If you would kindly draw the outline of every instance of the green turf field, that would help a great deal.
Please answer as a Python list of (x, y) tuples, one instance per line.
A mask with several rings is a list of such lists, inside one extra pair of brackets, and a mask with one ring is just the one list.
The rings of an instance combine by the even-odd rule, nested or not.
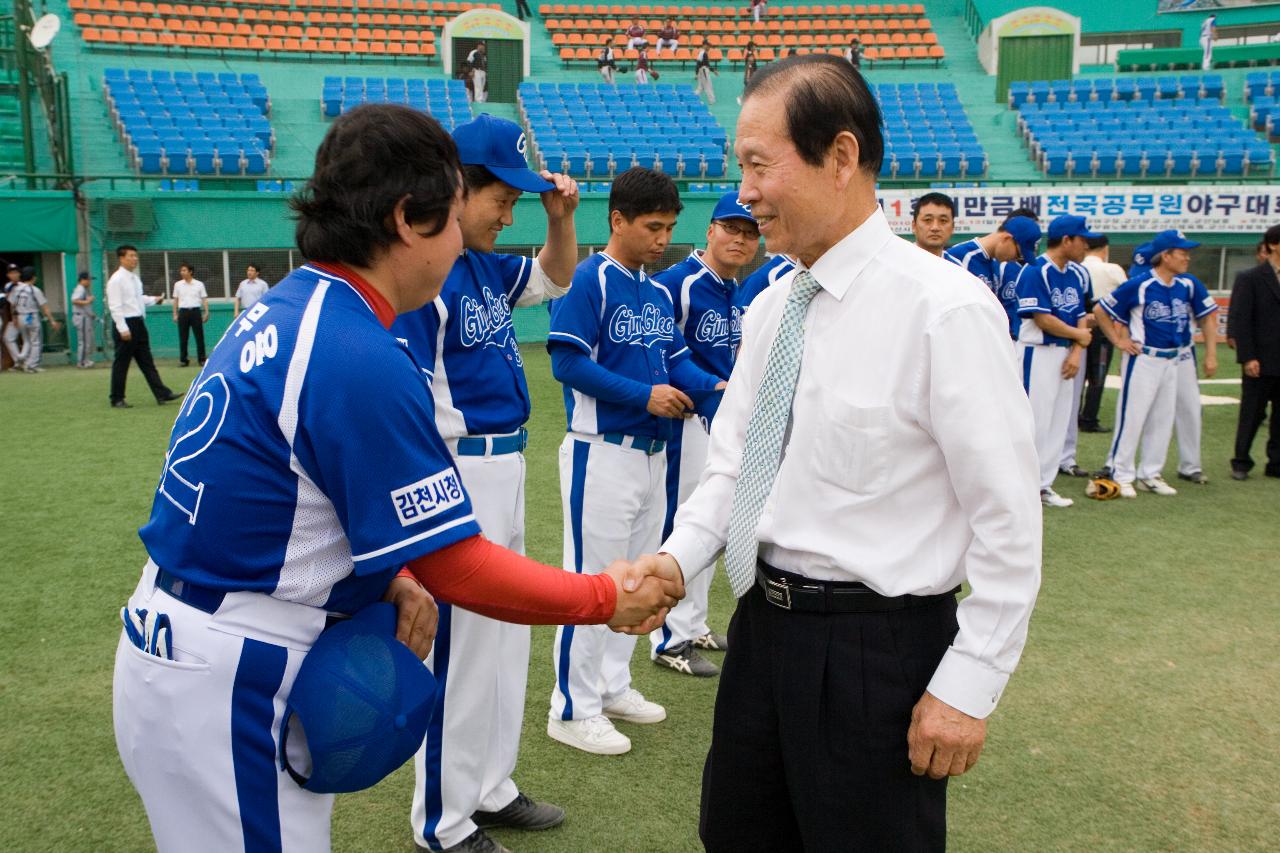
[[(1240, 484), (1227, 476), (1237, 409), (1214, 405), (1205, 409), (1204, 461), (1212, 483), (1201, 488), (1175, 480), (1172, 455), (1166, 475), (1182, 494), (1102, 504), (1082, 499), (1083, 481), (1058, 482), (1060, 491), (1079, 500), (1074, 508), (1046, 512), (1044, 582), (1023, 661), (992, 721), (981, 765), (951, 786), (951, 845), (961, 851), (1114, 850), (1272, 850), (1280, 844), (1280, 481), (1259, 476)], [(154, 406), (136, 369), (128, 380), (134, 410), (109, 409), (107, 370), (56, 368), (38, 376), (0, 375), (0, 420), (6, 459), (0, 479), (5, 590), (0, 605), (0, 850), (147, 850), (150, 839), (143, 811), (118, 762), (111, 726), (111, 678), (120, 607), (136, 582), (145, 556), (134, 531), (147, 517), (176, 406)], [(655, 726), (623, 725), (635, 746), (626, 757), (590, 756), (548, 740), (544, 723), (551, 680), (551, 629), (535, 628), (522, 758), (515, 777), (526, 793), (565, 805), (570, 814), (563, 827), (541, 834), (495, 833), (516, 851), (695, 851), (700, 772), (708, 740), (715, 680), (697, 681), (651, 666), (642, 640), (633, 666), (637, 687), (669, 709), (669, 721)], [(563, 407), (544, 352), (536, 347), (525, 350), (534, 406), (529, 453), (528, 544), (532, 556), (558, 564), (561, 548), (556, 449), (563, 432)], [(340, 851), (408, 851), (412, 771), (407, 767), (370, 792), (338, 798), (333, 847)], [(725, 628), (731, 604), (723, 577), (717, 576), (712, 601), (713, 625)], [(1084, 435), (1080, 465), (1100, 465), (1108, 436)], [(161, 373), (176, 390), (196, 375), (165, 360)], [(1238, 386), (1214, 386), (1207, 393), (1238, 397)], [(1103, 421), (1112, 423), (1115, 395), (1109, 391)], [(1225, 363), (1223, 376), (1239, 376), (1236, 364)]]

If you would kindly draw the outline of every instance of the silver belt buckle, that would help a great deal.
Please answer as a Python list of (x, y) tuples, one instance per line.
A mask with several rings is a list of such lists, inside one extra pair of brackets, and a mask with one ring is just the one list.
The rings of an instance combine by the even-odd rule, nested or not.
[(785, 610), (791, 610), (791, 599), (789, 586), (786, 583), (775, 581), (765, 576), (765, 590), (766, 600), (773, 605)]

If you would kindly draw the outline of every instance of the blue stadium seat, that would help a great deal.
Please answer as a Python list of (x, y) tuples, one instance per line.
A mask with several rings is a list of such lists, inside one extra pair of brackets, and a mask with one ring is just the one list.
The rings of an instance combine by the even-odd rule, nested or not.
[(1010, 109), (1016, 110), (1021, 108), (1027, 101), (1030, 91), (1030, 83), (1027, 81), (1012, 81), (1009, 86), (1008, 91), (1008, 105)]
[(1195, 148), (1193, 144), (1180, 144), (1171, 147), (1167, 163), (1168, 168), (1167, 175), (1175, 177), (1190, 177), (1196, 173), (1197, 163)]
[(1044, 155), (1045, 170), (1047, 175), (1057, 177), (1068, 177), (1070, 173), (1070, 157), (1069, 150), (1065, 148), (1054, 148), (1046, 151)]
[(1049, 82), (1049, 93), (1051, 100), (1060, 103), (1065, 103), (1072, 100), (1072, 96), (1073, 88), (1071, 80), (1055, 80)]
[(1216, 171), (1219, 176), (1240, 176), (1244, 174), (1247, 154), (1245, 148), (1222, 149), (1216, 164)]
[(1171, 100), (1179, 98), (1183, 96), (1183, 90), (1179, 78), (1171, 76), (1160, 77), (1156, 81), (1156, 94), (1160, 100)]
[(212, 143), (205, 140), (191, 141), (188, 168), (193, 173), (201, 175), (213, 175), (219, 172), (219, 163), (216, 151)]
[(1272, 148), (1265, 143), (1255, 142), (1248, 147), (1247, 161), (1249, 174), (1274, 173), (1275, 160)]

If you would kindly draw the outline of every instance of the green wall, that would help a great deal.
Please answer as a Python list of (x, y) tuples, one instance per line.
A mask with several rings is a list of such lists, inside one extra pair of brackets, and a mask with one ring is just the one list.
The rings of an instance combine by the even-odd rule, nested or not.
[[(1195, 46), (1198, 42), (1200, 26), (1209, 12), (1157, 13), (1157, 0), (1108, 0), (1104, 2), (1047, 2), (1039, 3), (1034, 0), (971, 0), (985, 25), (999, 16), (1018, 9), (1039, 5), (1045, 5), (1081, 17), (1084, 34), (1100, 32), (1120, 32), (1134, 30), (1171, 30), (1180, 29), (1184, 31), (1183, 46)], [(1280, 5), (1256, 6), (1216, 10), (1218, 27), (1280, 20)]]

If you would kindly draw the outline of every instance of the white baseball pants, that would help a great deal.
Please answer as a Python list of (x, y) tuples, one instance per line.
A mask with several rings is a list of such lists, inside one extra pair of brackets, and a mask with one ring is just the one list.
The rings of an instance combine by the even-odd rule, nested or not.
[(1178, 472), (1184, 475), (1202, 471), (1201, 456), (1202, 410), (1195, 347), (1185, 348), (1177, 360), (1176, 381), (1175, 428), (1179, 455)]
[(1051, 488), (1057, 475), (1064, 448), (1072, 405), (1071, 399), (1075, 385), (1073, 381), (1062, 379), (1061, 370), (1069, 351), (1068, 347), (1019, 343), (1023, 381), (1032, 409), (1042, 489)]
[[(569, 432), (560, 448), (560, 478), (564, 516), (564, 569), (580, 573), (599, 573), (616, 559), (633, 559), (659, 547), (666, 506), (666, 451), (650, 455), (642, 450), (605, 443), (601, 436)], [(558, 627), (553, 648), (553, 664), (556, 676), (551, 698), (551, 716), (563, 720), (579, 720), (602, 714), (602, 709), (631, 688), (630, 662), (636, 641), (635, 636), (617, 633), (602, 624)]]
[(1073, 467), (1076, 463), (1079, 430), (1078, 421), (1082, 394), (1085, 382), (1085, 371), (1084, 358), (1082, 353), (1080, 368), (1071, 382), (1072, 386), (1071, 395), (1071, 408), (1068, 418), (1064, 447), (1059, 467), (1063, 469)]
[[(664, 537), (669, 534), (676, 508), (686, 500), (696, 487), (706, 462), (709, 445), (709, 435), (700, 417), (684, 419), (681, 439), (668, 445), (667, 462), (667, 485), (668, 519), (664, 526)], [(700, 573), (686, 585), (686, 595), (668, 614), (664, 624), (650, 634), (651, 658), (656, 658), (659, 653), (710, 632), (707, 622), (709, 590), (715, 569), (713, 565)]]
[[(1132, 483), (1136, 479), (1149, 479), (1161, 475), (1166, 459), (1175, 414), (1177, 387), (1177, 361), (1143, 354), (1132, 356), (1125, 353), (1121, 365), (1122, 386), (1117, 407), (1116, 425), (1110, 454), (1114, 480), (1119, 483)], [(1140, 444), (1142, 460), (1141, 467), (1135, 464)]]
[[(415, 782), (411, 823), (417, 843), (438, 850), (458, 844), (477, 829), (470, 816), (477, 810), (499, 811), (515, 799), (519, 791), (511, 778), (517, 759), (523, 716), (530, 646), (530, 627), (497, 621), (453, 605), (440, 604), (440, 622), (435, 642), (426, 662), (442, 688), (422, 749), (414, 756)], [(483, 534), (491, 541), (523, 554), (524, 550), (524, 488), (526, 465), (523, 454), (514, 453), (492, 456), (454, 456)]]

